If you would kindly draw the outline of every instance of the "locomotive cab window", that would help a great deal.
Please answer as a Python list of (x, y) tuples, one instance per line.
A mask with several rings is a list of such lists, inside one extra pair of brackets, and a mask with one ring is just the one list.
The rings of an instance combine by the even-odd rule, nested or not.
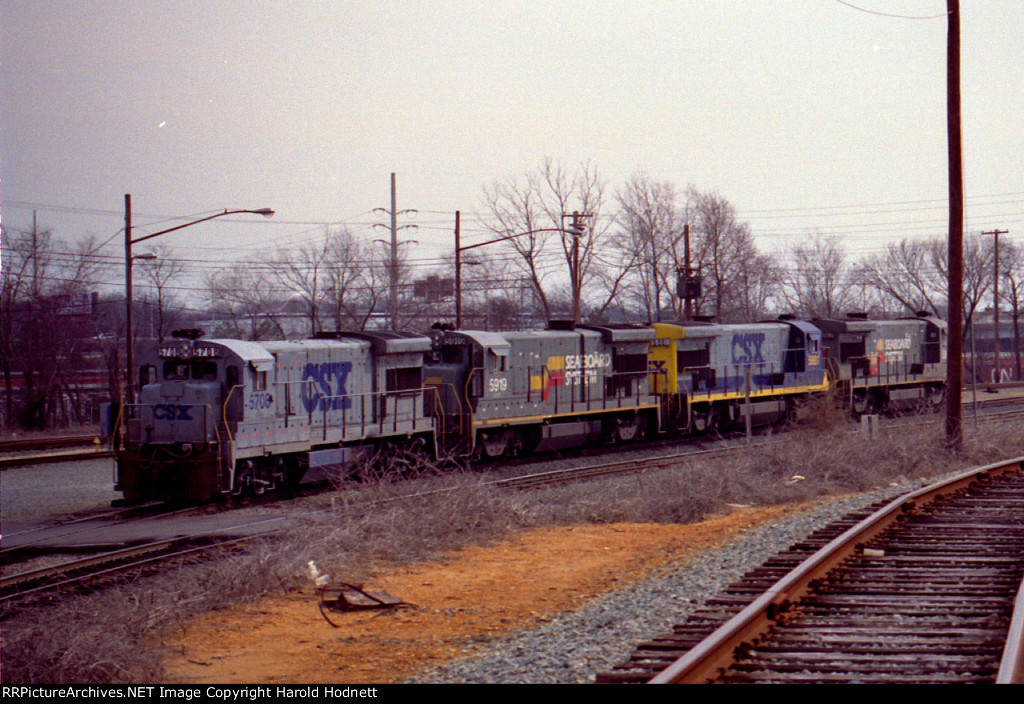
[(680, 373), (710, 366), (710, 352), (709, 348), (706, 344), (704, 347), (696, 349), (679, 349), (677, 353), (677, 368)]
[(163, 370), (163, 379), (175, 381), (179, 380), (185, 380), (189, 378), (189, 363), (177, 360), (169, 360), (164, 363)]
[(490, 370), (502, 373), (507, 371), (508, 367), (508, 357), (507, 352), (500, 352), (494, 349), (489, 349), (490, 354), (488, 356), (490, 360)]
[(611, 396), (621, 393), (628, 396), (634, 394), (634, 381), (640, 382), (647, 372), (648, 366), (646, 352), (637, 354), (616, 354), (613, 359), (612, 376), (608, 378), (606, 393)]
[(852, 358), (865, 357), (865, 341), (864, 337), (860, 337), (853, 340), (840, 340), (840, 361), (844, 362), (848, 361)]
[(164, 363), (163, 370), (163, 379), (168, 380), (194, 380), (211, 381), (217, 379), (218, 373), (216, 362), (206, 360), (194, 360), (190, 362), (181, 360), (169, 360)]
[(413, 390), (421, 388), (421, 380), (422, 372), (420, 367), (408, 367), (406, 368), (393, 368), (387, 369), (387, 389), (389, 392), (396, 391)]
[(217, 379), (218, 375), (217, 365), (215, 362), (207, 360), (196, 360), (192, 361), (191, 377), (196, 380), (212, 381)]
[(442, 360), (444, 364), (463, 365), (465, 358), (464, 347), (448, 346), (442, 349), (441, 354)]
[(139, 381), (140, 388), (152, 383), (156, 382), (156, 367), (152, 365), (144, 365), (140, 368)]

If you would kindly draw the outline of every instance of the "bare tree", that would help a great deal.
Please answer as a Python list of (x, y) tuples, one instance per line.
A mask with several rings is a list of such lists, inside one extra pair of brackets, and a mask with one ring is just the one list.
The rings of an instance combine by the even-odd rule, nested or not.
[(617, 194), (619, 210), (615, 221), (622, 230), (615, 242), (624, 255), (610, 271), (624, 270), (631, 273), (623, 286), (623, 292), (640, 310), (648, 320), (659, 321), (667, 307), (674, 315), (679, 313), (679, 302), (675, 290), (676, 272), (682, 265), (682, 242), (686, 217), (686, 211), (680, 208), (674, 186), (669, 182), (655, 182), (645, 173), (637, 171)]
[(814, 317), (835, 317), (850, 309), (855, 299), (855, 290), (851, 285), (855, 269), (848, 263), (846, 252), (831, 239), (818, 235), (806, 244), (797, 244), (791, 247), (789, 254), (790, 266), (784, 274), (784, 284), (781, 289), (781, 296), (792, 312)]
[(693, 222), (692, 232), (694, 239), (696, 258), (703, 280), (703, 296), (695, 302), (698, 315), (708, 309), (722, 322), (743, 318), (745, 287), (751, 280), (750, 263), (758, 259), (759, 255), (748, 224), (737, 221), (734, 207), (724, 198), (716, 193), (704, 193), (691, 186), (687, 194)]
[(218, 334), (254, 340), (285, 337), (285, 332), (280, 320), (280, 312), (283, 302), (281, 296), (265, 284), (265, 273), (250, 265), (243, 263), (237, 263), (228, 268), (209, 275), (206, 281), (206, 295), (211, 307), (211, 311), (228, 319), (228, 327)]
[(783, 274), (770, 255), (757, 253), (742, 262), (737, 301), (738, 309), (736, 319), (746, 322), (769, 318), (775, 311)]
[(326, 267), (323, 287), (324, 307), (333, 321), (336, 330), (354, 329), (359, 330), (365, 329), (374, 312), (387, 294), (388, 281), (374, 276), (375, 272), (379, 274), (379, 268), (371, 266), (372, 252), (367, 244), (361, 241), (346, 229), (327, 231), (326, 244)]
[(935, 241), (903, 241), (897, 244), (889, 245), (884, 254), (871, 258), (864, 263), (862, 269), (868, 282), (886, 296), (892, 298), (908, 311), (913, 312), (926, 310), (937, 316), (944, 316), (946, 306), (946, 280), (936, 262), (937, 251)]
[(172, 292), (175, 285), (187, 271), (186, 264), (174, 256), (174, 250), (166, 244), (159, 244), (152, 248), (156, 259), (142, 261), (142, 265), (137, 268), (143, 280), (155, 291), (156, 303), (156, 320), (155, 331), (158, 341), (162, 342), (167, 336), (170, 330), (176, 327), (181, 317), (176, 306), (177, 298)]
[[(994, 241), (975, 235), (964, 237), (963, 256), (963, 308), (961, 312), (964, 322), (964, 339), (969, 334), (974, 315), (985, 298), (994, 280)], [(944, 240), (933, 240), (935, 265), (944, 282), (949, 279), (948, 248)]]
[[(600, 218), (604, 198), (605, 184), (592, 164), (584, 162), (571, 173), (562, 165), (548, 157), (536, 171), (529, 173), (522, 179), (510, 178), (484, 188), (484, 203), (488, 213), (487, 227), (494, 233), (508, 239), (508, 244), (516, 253), (518, 267), (534, 288), (544, 317), (550, 319), (553, 312), (552, 293), (567, 270), (571, 300), (581, 301), (583, 289), (593, 280), (600, 265), (596, 258), (606, 239), (608, 227)], [(570, 232), (565, 216), (574, 212), (584, 215), (586, 227), (578, 236)], [(552, 260), (561, 260), (566, 268), (549, 266)], [(611, 299), (618, 291), (606, 292), (605, 299)]]
[(54, 239), (49, 231), (33, 227), (32, 231), (12, 231), (4, 229), (0, 235), (3, 263), (2, 289), (0, 293), (2, 312), (0, 330), (0, 362), (6, 389), (4, 421), (7, 425), (16, 421), (25, 428), (45, 428), (51, 425), (83, 421), (85, 410), (77, 372), (89, 367), (97, 332), (94, 318), (92, 288), (103, 267), (95, 237), (86, 237), (73, 247)]
[[(948, 313), (948, 247), (944, 239), (933, 240), (912, 242), (906, 240), (888, 247), (885, 254), (865, 262), (864, 271), (869, 283), (911, 312), (928, 311), (941, 318)], [(993, 243), (977, 236), (969, 236), (964, 239), (963, 258), (963, 306), (961, 313), (965, 322), (963, 337), (968, 335), (975, 312), (984, 299), (993, 282)]]
[(296, 247), (280, 249), (272, 263), (273, 275), (284, 288), (300, 298), (305, 306), (309, 323), (309, 333), (311, 337), (321, 329), (319, 311), (323, 293), (329, 277), (331, 246), (331, 234), (325, 226), (323, 238), (317, 241), (308, 241)]

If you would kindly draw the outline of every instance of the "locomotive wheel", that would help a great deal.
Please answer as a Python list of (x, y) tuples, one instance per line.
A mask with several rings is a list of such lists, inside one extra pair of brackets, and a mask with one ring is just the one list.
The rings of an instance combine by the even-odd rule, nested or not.
[(858, 415), (866, 414), (870, 407), (870, 400), (866, 392), (862, 394), (854, 394), (851, 401), (851, 406), (854, 413)]
[(638, 437), (641, 423), (639, 416), (634, 416), (630, 418), (616, 418), (615, 437), (618, 442), (626, 443), (634, 440)]
[(247, 460), (240, 463), (236, 471), (232, 494), (235, 496), (247, 496), (252, 494), (255, 480), (255, 469), (252, 460)]
[(940, 412), (943, 407), (944, 407), (946, 394), (944, 387), (930, 387), (927, 392), (926, 402), (929, 408), (933, 412)]
[(494, 459), (505, 455), (508, 451), (510, 444), (511, 432), (502, 430), (504, 431), (486, 432), (481, 433), (481, 447), (485, 456)]
[(708, 406), (701, 408), (693, 408), (691, 416), (693, 430), (697, 433), (704, 433), (715, 426), (717, 413), (714, 407)]

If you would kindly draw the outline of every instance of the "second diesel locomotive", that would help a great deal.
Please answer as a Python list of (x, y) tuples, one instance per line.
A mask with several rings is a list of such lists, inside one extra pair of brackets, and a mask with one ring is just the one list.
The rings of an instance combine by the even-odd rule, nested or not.
[(574, 329), (498, 333), (473, 331), (446, 331), (436, 334), (434, 353), (426, 364), (426, 384), (437, 390), (437, 427), (444, 446), (468, 454), (478, 453), (492, 457), (601, 442), (630, 441), (658, 428), (659, 398), (652, 392), (648, 368), (648, 350), (657, 333), (649, 327), (634, 325), (615, 326), (578, 326)]
[(941, 405), (945, 379), (945, 329), (941, 321), (920, 317), (892, 321), (787, 319), (740, 325), (691, 322), (571, 327), (528, 332), (434, 331), (430, 336), (407, 333), (340, 333), (294, 342), (185, 339), (161, 344), (142, 358), (139, 401), (124, 408), (121, 446), (117, 452), (117, 488), (128, 499), (172, 498), (199, 501), (226, 494), (259, 491), (298, 481), (309, 469), (349, 466), (358, 458), (391, 448), (410, 449), (431, 456), (497, 457), (590, 444), (627, 442), (659, 434), (684, 434), (729, 429), (749, 419), (756, 426), (790, 417), (802, 401), (837, 389), (856, 414), (884, 406)]

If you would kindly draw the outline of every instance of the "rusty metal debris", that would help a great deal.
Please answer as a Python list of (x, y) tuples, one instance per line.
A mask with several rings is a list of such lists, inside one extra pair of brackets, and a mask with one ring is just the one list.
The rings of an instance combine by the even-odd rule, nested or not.
[(340, 627), (329, 618), (326, 611), (334, 611), (343, 613), (356, 611), (379, 610), (403, 608), (410, 608), (414, 605), (381, 591), (367, 591), (361, 586), (344, 583), (338, 585), (321, 587), (317, 590), (320, 597), (319, 608), (322, 616), (329, 624), (336, 628)]

